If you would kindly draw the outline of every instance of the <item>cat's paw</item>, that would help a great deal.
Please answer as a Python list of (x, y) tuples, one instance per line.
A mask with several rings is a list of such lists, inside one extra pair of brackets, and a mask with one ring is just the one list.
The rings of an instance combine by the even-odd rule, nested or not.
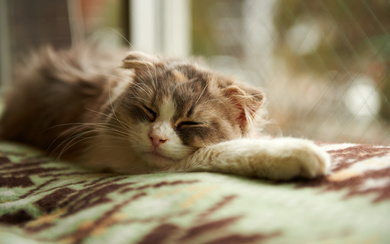
[(273, 148), (274, 157), (268, 158), (269, 169), (267, 178), (279, 180), (288, 180), (296, 177), (313, 178), (326, 175), (330, 173), (331, 162), (331, 158), (329, 154), (321, 148), (310, 141), (301, 139), (289, 138), (282, 138), (280, 139), (275, 139), (270, 141)]
[(298, 155), (296, 159), (299, 163), (300, 167), (300, 172), (298, 176), (309, 178), (313, 178), (326, 175), (330, 173), (331, 163), (331, 156), (323, 149), (313, 143), (309, 141), (303, 141), (299, 143), (303, 146), (299, 149), (295, 149), (295, 153)]

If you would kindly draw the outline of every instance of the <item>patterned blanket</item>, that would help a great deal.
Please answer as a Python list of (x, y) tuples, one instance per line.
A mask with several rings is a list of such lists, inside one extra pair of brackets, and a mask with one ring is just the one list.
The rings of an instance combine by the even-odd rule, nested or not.
[(390, 243), (390, 147), (346, 144), (321, 144), (333, 157), (333, 174), (325, 178), (313, 180), (297, 180), (293, 182), (276, 182), (212, 173), (165, 173), (131, 176), (93, 173), (73, 165), (43, 156), (40, 152), (24, 146), (2, 142), (0, 146), (0, 243), (111, 243), (154, 243), (206, 243), (210, 244), (251, 243)]

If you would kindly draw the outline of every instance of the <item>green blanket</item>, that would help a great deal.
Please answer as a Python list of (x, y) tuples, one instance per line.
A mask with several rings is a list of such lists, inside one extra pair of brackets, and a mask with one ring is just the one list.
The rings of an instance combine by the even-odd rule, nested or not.
[(43, 156), (41, 152), (19, 145), (2, 142), (0, 146), (0, 243), (110, 243), (195, 243), (222, 244), (237, 243), (375, 243), (390, 243), (390, 147), (346, 144), (321, 144), (333, 157), (333, 174), (325, 178), (313, 180), (297, 180), (293, 182), (274, 182), (250, 178), (211, 173), (165, 173), (130, 176), (125, 175), (97, 174), (67, 163)]

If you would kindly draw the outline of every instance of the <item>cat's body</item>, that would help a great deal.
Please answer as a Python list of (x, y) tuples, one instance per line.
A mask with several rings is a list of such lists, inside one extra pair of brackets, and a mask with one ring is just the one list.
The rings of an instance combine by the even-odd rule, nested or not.
[(264, 94), (259, 89), (244, 85), (230, 78), (183, 61), (149, 56), (138, 52), (131, 52), (126, 55), (102, 51), (89, 45), (82, 45), (66, 51), (57, 51), (47, 48), (27, 60), (6, 100), (6, 106), (0, 125), (0, 138), (19, 141), (37, 146), (58, 157), (67, 159), (98, 170), (107, 169), (121, 173), (137, 174), (164, 171), (205, 171), (229, 173), (273, 179), (288, 179), (298, 176), (310, 178), (326, 174), (330, 166), (330, 156), (310, 141), (289, 138), (275, 139), (247, 139), (254, 136), (253, 128), (264, 100)]

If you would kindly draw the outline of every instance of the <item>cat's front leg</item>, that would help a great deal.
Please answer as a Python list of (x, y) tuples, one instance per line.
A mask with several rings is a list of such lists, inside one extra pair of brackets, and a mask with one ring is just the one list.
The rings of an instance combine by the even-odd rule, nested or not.
[(278, 180), (288, 180), (295, 177), (313, 178), (325, 175), (329, 173), (331, 160), (330, 155), (312, 142), (307, 140), (291, 138), (280, 138), (276, 139), (265, 140), (255, 139), (243, 139), (230, 141), (221, 143), (208, 147), (200, 149), (180, 164), (178, 170), (189, 171), (202, 171), (228, 173)]

